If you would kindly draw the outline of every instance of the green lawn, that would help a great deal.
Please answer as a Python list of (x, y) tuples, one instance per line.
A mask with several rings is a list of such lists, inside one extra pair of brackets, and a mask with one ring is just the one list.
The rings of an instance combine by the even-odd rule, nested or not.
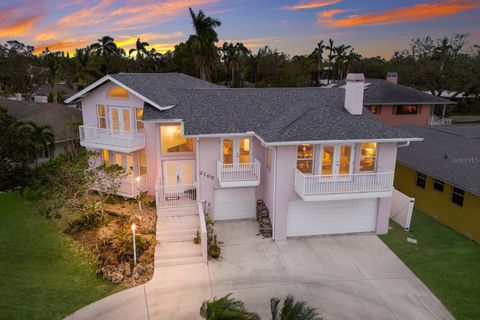
[(96, 278), (94, 270), (89, 265), (92, 260), (82, 253), (80, 249), (68, 236), (64, 235), (55, 222), (47, 220), (36, 212), (32, 207), (31, 203), (25, 201), (17, 194), (0, 194), (0, 319), (60, 319), (83, 306), (121, 289), (121, 287), (110, 284), (103, 280)]
[[(411, 228), (411, 232), (406, 232), (396, 224), (392, 222), (393, 230), (381, 238), (400, 258), (430, 289), (443, 303), (457, 319), (480, 319), (480, 246), (424, 214), (418, 211), (414, 211)], [(406, 242), (407, 236), (419, 240), (417, 245)]]

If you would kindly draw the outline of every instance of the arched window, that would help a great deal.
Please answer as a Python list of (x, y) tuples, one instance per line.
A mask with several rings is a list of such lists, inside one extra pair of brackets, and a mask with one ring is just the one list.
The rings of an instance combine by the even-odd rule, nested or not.
[(108, 96), (109, 98), (113, 98), (128, 99), (129, 97), (128, 91), (119, 86), (113, 86), (108, 92)]

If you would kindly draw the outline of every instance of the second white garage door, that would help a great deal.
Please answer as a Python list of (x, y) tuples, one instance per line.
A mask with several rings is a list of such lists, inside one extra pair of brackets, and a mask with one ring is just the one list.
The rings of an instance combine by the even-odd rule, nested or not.
[(364, 232), (370, 232), (375, 231), (377, 219), (377, 199), (360, 199), (356, 200), (327, 201), (311, 202), (306, 202), (301, 200), (289, 202), (287, 220), (287, 236), (298, 236), (319, 235), (349, 233)]
[(214, 195), (213, 212), (215, 220), (227, 220), (238, 219), (255, 218), (256, 203), (255, 188), (227, 188), (225, 189), (218, 189), (214, 190)]

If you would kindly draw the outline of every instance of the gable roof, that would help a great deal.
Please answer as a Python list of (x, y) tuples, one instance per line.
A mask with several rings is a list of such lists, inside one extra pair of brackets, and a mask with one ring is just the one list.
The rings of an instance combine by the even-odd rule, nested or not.
[(408, 124), (395, 127), (414, 135), (425, 139), (421, 142), (413, 142), (407, 147), (398, 149), (397, 161), (401, 164), (419, 172), (426, 174), (469, 192), (480, 197), (480, 125), (424, 126)]
[(413, 136), (386, 126), (379, 121), (367, 110), (361, 115), (351, 115), (344, 107), (344, 101), (345, 93), (344, 89), (304, 88), (234, 88), (230, 89), (183, 89), (169, 90), (167, 95), (161, 97), (160, 104), (175, 104), (174, 108), (162, 111), (146, 103), (144, 107), (143, 121), (183, 120), (185, 135), (190, 136), (210, 134), (254, 133), (266, 143), (276, 143), (351, 140), (386, 140), (390, 139), (403, 141), (413, 139)]
[(88, 94), (92, 91), (108, 81), (112, 81), (151, 105), (161, 110), (170, 108), (173, 105), (162, 105), (158, 104), (158, 98), (164, 96), (168, 89), (183, 88), (187, 89), (210, 88), (223, 88), (223, 87), (180, 73), (120, 73), (107, 75), (98, 80), (64, 101), (70, 103), (80, 99)]
[[(377, 79), (369, 78), (365, 80), (364, 99), (364, 105), (387, 105), (394, 104), (398, 105), (415, 104), (455, 104), (457, 103), (447, 99), (428, 94), (419, 90), (398, 84), (382, 79)], [(332, 87), (340, 87), (345, 86), (345, 81), (341, 80), (329, 85)]]
[(56, 141), (74, 138), (69, 136), (65, 136), (66, 132), (64, 131), (67, 121), (82, 121), (82, 112), (74, 108), (71, 108), (64, 105), (51, 103), (39, 103), (28, 101), (19, 101), (1, 98), (0, 99), (0, 107), (7, 109), (7, 113), (22, 121), (32, 121), (39, 125), (49, 125), (52, 127)]

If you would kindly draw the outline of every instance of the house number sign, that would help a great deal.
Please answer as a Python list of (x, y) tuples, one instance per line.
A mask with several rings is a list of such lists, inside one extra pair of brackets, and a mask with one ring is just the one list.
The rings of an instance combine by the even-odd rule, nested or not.
[(216, 178), (213, 175), (204, 171), (200, 170), (199, 173), (199, 175), (207, 178), (208, 179), (213, 180)]

